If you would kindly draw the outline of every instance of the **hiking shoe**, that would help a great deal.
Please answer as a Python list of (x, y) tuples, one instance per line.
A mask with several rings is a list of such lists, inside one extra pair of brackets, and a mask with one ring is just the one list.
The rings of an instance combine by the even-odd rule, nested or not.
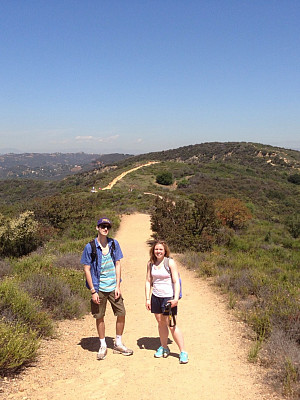
[(155, 354), (154, 353), (154, 357), (159, 358), (163, 357), (164, 350), (163, 346), (160, 346), (157, 350)]
[(118, 346), (115, 345), (113, 351), (113, 353), (117, 354), (121, 354), (125, 356), (129, 356), (133, 354), (133, 350), (129, 349), (124, 345), (123, 344)]
[(179, 362), (182, 364), (184, 364), (188, 363), (189, 359), (188, 358), (188, 354), (187, 352), (183, 352), (183, 350), (180, 354), (179, 358)]
[(164, 358), (167, 358), (169, 356), (170, 352), (169, 348), (167, 347), (168, 348), (164, 348), (163, 355)]
[(97, 360), (104, 360), (107, 354), (107, 347), (105, 346), (101, 346), (98, 352), (97, 356)]
[(164, 357), (164, 358), (169, 357), (167, 356), (171, 353), (170, 352), (169, 348), (165, 348), (162, 346), (160, 346), (157, 350), (155, 354), (154, 355), (155, 358), (159, 358)]

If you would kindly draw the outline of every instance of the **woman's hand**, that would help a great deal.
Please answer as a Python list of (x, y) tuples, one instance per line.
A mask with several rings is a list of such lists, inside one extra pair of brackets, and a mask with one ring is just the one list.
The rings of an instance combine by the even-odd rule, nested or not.
[(178, 304), (178, 300), (171, 300), (167, 301), (171, 304), (171, 308), (176, 307)]
[(147, 298), (146, 302), (145, 306), (146, 304), (146, 309), (150, 311), (151, 311), (151, 303), (149, 299), (148, 300)]

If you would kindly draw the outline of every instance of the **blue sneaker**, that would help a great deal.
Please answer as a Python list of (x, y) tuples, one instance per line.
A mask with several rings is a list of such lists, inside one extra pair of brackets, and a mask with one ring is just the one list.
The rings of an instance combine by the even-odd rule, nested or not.
[(154, 353), (154, 357), (159, 358), (163, 357), (165, 358), (169, 356), (170, 352), (169, 348), (165, 348), (162, 346), (160, 346), (157, 350), (155, 354)]
[(188, 354), (187, 352), (183, 352), (183, 350), (180, 354), (179, 358), (179, 362), (183, 364), (184, 364), (188, 363), (189, 359), (188, 358)]
[(155, 354), (154, 353), (154, 357), (159, 358), (163, 357), (164, 351), (164, 350), (163, 346), (160, 346), (157, 350)]
[(169, 356), (170, 352), (169, 348), (167, 347), (168, 348), (164, 348), (163, 353), (163, 357), (166, 358)]

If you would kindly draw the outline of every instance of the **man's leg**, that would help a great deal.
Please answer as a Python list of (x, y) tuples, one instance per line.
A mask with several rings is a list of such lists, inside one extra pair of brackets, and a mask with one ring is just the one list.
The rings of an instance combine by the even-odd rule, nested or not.
[(100, 341), (100, 348), (98, 352), (97, 357), (98, 360), (104, 360), (107, 354), (107, 346), (105, 338), (105, 328), (104, 317), (103, 317), (101, 318), (96, 319), (96, 325)]
[(123, 334), (125, 323), (125, 316), (117, 316), (116, 325), (116, 335), (121, 336)]
[(115, 299), (114, 292), (112, 292), (112, 294), (109, 299), (111, 303), (114, 314), (117, 316), (116, 323), (116, 337), (114, 349), (114, 353), (122, 354), (128, 356), (133, 354), (132, 350), (127, 348), (122, 342), (122, 335), (124, 330), (125, 322), (125, 309), (122, 298)]
[(96, 319), (96, 326), (99, 337), (99, 339), (105, 339), (105, 328), (104, 317)]

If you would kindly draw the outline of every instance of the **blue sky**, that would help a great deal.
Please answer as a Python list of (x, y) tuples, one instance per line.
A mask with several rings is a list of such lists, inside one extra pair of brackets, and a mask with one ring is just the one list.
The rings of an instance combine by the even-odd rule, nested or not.
[(2, 0), (0, 4), (0, 49), (1, 53), (0, 74), (0, 151), (41, 152), (83, 152), (103, 153), (119, 152), (134, 154), (157, 151), (210, 141), (237, 141), (256, 142), (300, 150), (300, 0), (293, 0), (71, 0)]

